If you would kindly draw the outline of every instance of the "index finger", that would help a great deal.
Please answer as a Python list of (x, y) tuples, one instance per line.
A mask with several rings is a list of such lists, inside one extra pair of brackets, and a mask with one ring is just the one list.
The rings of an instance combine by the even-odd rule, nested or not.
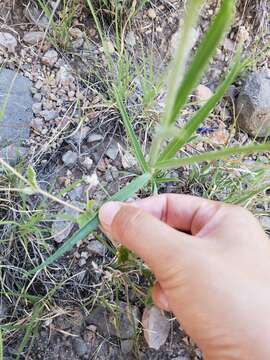
[(136, 201), (131, 204), (147, 212), (175, 229), (195, 235), (205, 226), (217, 210), (223, 205), (219, 202), (188, 195), (176, 194), (163, 194)]

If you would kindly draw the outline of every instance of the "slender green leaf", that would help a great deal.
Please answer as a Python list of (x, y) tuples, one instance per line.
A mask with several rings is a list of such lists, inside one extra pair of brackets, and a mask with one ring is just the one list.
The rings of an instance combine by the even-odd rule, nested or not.
[(182, 148), (182, 146), (189, 142), (191, 137), (201, 124), (207, 117), (224, 95), (229, 86), (236, 78), (241, 70), (241, 60), (240, 51), (238, 51), (234, 64), (222, 83), (217, 89), (214, 95), (198, 110), (190, 121), (179, 132), (164, 150), (158, 160), (159, 162), (167, 160), (173, 158), (177, 152)]
[(132, 124), (126, 109), (123, 103), (123, 99), (118, 90), (114, 85), (113, 87), (114, 93), (119, 111), (120, 111), (122, 119), (124, 123), (125, 128), (132, 145), (135, 155), (140, 166), (143, 172), (147, 172), (149, 171), (148, 166), (146, 162), (140, 145), (138, 141), (135, 133), (133, 129)]
[(5, 359), (3, 357), (3, 341), (2, 330), (0, 327), (0, 360), (1, 360)]
[(177, 91), (176, 99), (172, 111), (167, 114), (165, 124), (168, 126), (176, 121), (179, 112), (186, 103), (189, 96), (194, 88), (199, 82), (217, 47), (232, 20), (234, 12), (234, 0), (223, 0), (221, 6), (208, 31), (204, 37), (186, 73), (182, 82)]
[(163, 161), (157, 163), (155, 168), (161, 170), (168, 169), (172, 169), (177, 168), (182, 166), (191, 165), (199, 162), (206, 161), (213, 161), (222, 159), (227, 158), (233, 155), (241, 155), (253, 153), (264, 152), (270, 151), (270, 143), (266, 143), (258, 145), (250, 145), (239, 147), (226, 148), (218, 151), (207, 152), (202, 154), (182, 158)]
[(201, 0), (190, 0), (187, 5), (183, 26), (181, 29), (181, 34), (174, 61), (172, 62), (171, 67), (168, 84), (168, 91), (163, 121), (166, 123), (170, 123), (169, 119), (170, 115), (173, 111), (174, 105), (176, 101), (177, 90), (183, 79), (184, 74), (187, 60), (192, 47), (189, 45), (192, 43), (191, 39), (193, 31), (197, 24), (199, 15), (203, 1)]
[(30, 183), (33, 188), (36, 188), (38, 186), (37, 181), (37, 176), (35, 171), (32, 166), (29, 166), (27, 170), (27, 179), (29, 183)]
[[(99, 224), (98, 213), (95, 213), (89, 221), (77, 232), (68, 240), (53, 254), (46, 260), (38, 266), (27, 273), (26, 276), (32, 275), (39, 271), (43, 269), (57, 260), (72, 249), (77, 243), (83, 240), (88, 237), (90, 233), (91, 233), (97, 229)], [(132, 196), (141, 189), (149, 182), (151, 178), (151, 174), (146, 173), (134, 179), (133, 181), (110, 198), (111, 201), (125, 201)]]

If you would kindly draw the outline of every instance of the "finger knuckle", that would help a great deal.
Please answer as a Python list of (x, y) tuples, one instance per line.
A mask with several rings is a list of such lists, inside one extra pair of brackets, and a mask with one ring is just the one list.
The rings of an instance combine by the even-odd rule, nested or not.
[(122, 209), (119, 214), (115, 220), (113, 227), (114, 233), (118, 239), (119, 238), (120, 238), (126, 241), (128, 241), (128, 239), (133, 238), (136, 234), (138, 230), (143, 224), (144, 214), (142, 210), (138, 209), (131, 208), (127, 206)]

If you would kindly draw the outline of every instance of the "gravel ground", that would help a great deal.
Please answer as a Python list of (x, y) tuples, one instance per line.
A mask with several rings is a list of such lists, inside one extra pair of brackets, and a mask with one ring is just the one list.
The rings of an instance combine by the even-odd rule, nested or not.
[[(24, 94), (29, 90), (31, 99), (31, 123), (24, 125), (29, 131), (19, 131), (20, 151), (14, 147), (14, 126), (9, 128), (11, 141), (1, 150), (1, 156), (7, 153), (12, 165), (29, 164), (35, 168), (40, 186), (45, 190), (58, 194), (79, 210), (85, 208), (87, 201), (89, 206), (98, 206), (109, 194), (113, 194), (136, 173), (136, 164), (127, 144), (118, 112), (108, 99), (108, 89), (99, 74), (107, 76), (102, 69), (106, 63), (104, 52), (98, 38), (98, 32), (82, 1), (76, 2), (76, 11), (66, 35), (60, 35), (52, 29), (48, 30), (48, 20), (33, 2), (23, 1), (5, 1), (0, 4), (0, 68), (7, 69), (24, 76), (30, 82)], [(21, 324), (36, 316), (40, 321), (32, 335), (32, 341), (20, 352), (19, 359), (160, 359), (188, 360), (202, 358), (200, 352), (169, 314), (154, 313), (164, 322), (164, 334), (157, 332), (156, 337), (165, 337), (164, 344), (156, 350), (149, 348), (142, 336), (141, 317), (148, 299), (147, 290), (153, 280), (147, 269), (141, 266), (134, 270), (137, 260), (122, 269), (116, 262), (112, 245), (99, 234), (94, 234), (75, 249), (46, 273), (39, 275), (28, 287), (32, 296), (47, 296), (41, 308), (31, 307), (30, 300), (19, 299), (15, 307), (13, 295), (6, 299), (1, 296), (1, 317), (6, 325), (17, 321)], [(141, 45), (152, 51), (154, 75), (159, 77), (174, 53), (177, 40), (178, 19), (183, 11), (182, 1), (160, 1), (147, 7), (136, 16), (132, 27), (127, 30), (124, 42), (129, 54), (136, 60), (141, 61)], [(213, 92), (220, 78), (230, 63), (240, 38), (244, 41), (246, 54), (264, 46), (268, 38), (259, 36), (262, 30), (252, 18), (253, 6), (249, 6), (245, 15), (239, 10), (234, 26), (218, 52), (207, 75), (194, 94), (194, 100), (205, 101)], [(235, 132), (233, 125), (235, 101), (243, 86), (244, 78), (231, 87), (226, 98), (209, 118), (200, 130), (200, 139), (195, 146), (187, 146), (186, 151), (191, 154), (215, 148), (220, 145), (249, 143), (252, 138), (245, 132)], [(32, 196), (27, 203), (27, 209), (43, 209), (45, 216), (42, 227), (50, 251), (55, 249), (75, 231), (78, 225), (74, 219), (78, 214), (76, 210), (53, 204), (43, 204), (39, 197)], [(205, 184), (190, 179), (196, 177), (187, 168), (170, 173), (181, 180), (167, 185), (160, 191), (189, 193), (205, 195)], [(18, 346), (22, 340), (23, 331), (8, 329), (5, 338), (5, 359), (15, 359)], [(193, 42), (195, 47), (215, 9), (215, 1), (211, 1), (202, 15), (200, 25), (194, 32)], [(135, 75), (133, 81), (135, 89), (128, 100), (131, 114), (137, 114), (142, 83)], [(157, 95), (157, 106), (150, 108), (151, 120), (157, 119), (163, 106), (165, 89), (161, 88)], [(15, 261), (9, 253), (7, 261), (8, 266), (25, 267), (24, 249), (16, 244), (15, 251), (21, 256)], [(242, 170), (231, 170), (245, 173), (250, 163), (253, 167), (259, 161), (266, 165), (270, 163), (266, 155), (250, 157)], [(27, 285), (10, 272), (3, 281), (2, 287), (5, 291), (18, 280), (17, 288)], [(144, 120), (137, 119), (134, 127), (143, 141), (149, 136)], [(269, 225), (270, 202), (259, 203), (266, 229)], [(255, 63), (252, 70), (269, 69), (269, 58), (264, 57)], [(111, 28), (107, 22), (109, 40), (108, 47), (113, 57), (115, 52), (114, 35)], [(179, 120), (179, 126), (184, 123), (188, 114), (199, 106), (195, 103), (191, 105)], [(214, 198), (221, 200), (227, 197), (226, 189), (215, 193)], [(38, 264), (41, 258), (39, 250), (32, 250), (34, 254), (33, 261)], [(0, 214), (6, 219), (7, 209), (4, 205), (0, 207)], [(262, 1), (257, 4), (262, 10), (265, 5)], [(3, 226), (2, 237), (8, 229)], [(10, 96), (20, 96), (15, 91)], [(55, 13), (60, 14), (61, 7)]]

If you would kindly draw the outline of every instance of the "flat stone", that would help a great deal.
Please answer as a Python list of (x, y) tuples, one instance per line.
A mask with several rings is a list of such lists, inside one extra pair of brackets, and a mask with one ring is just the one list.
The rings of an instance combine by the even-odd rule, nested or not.
[(201, 103), (205, 103), (206, 102), (211, 98), (213, 94), (211, 90), (206, 86), (201, 84), (199, 85), (198, 85), (195, 91), (195, 95), (197, 100)]
[(31, 45), (35, 45), (39, 43), (44, 39), (46, 33), (38, 31), (34, 31), (32, 32), (28, 32), (24, 34), (23, 41), (28, 44)]
[(251, 73), (247, 79), (246, 83), (237, 100), (237, 112), (238, 114), (237, 121), (238, 127), (254, 137), (265, 137), (270, 135), (270, 74), (269, 70), (263, 70), (261, 71)]
[(106, 252), (106, 248), (100, 241), (96, 240), (92, 240), (87, 246), (87, 250), (88, 250), (93, 254), (98, 255), (102, 257), (104, 256)]
[(88, 347), (84, 340), (82, 338), (78, 337), (74, 337), (72, 340), (72, 345), (74, 350), (77, 355), (81, 357), (82, 356), (86, 355), (88, 352)]
[(106, 152), (106, 156), (107, 156), (112, 160), (116, 160), (117, 156), (118, 156), (119, 150), (118, 144), (114, 141), (112, 141), (108, 148)]
[(15, 72), (7, 69), (0, 70), (0, 107), (1, 111), (0, 116), (0, 148), (12, 144), (19, 144), (29, 138), (31, 122), (33, 117), (32, 109), (33, 103), (31, 92), (31, 88), (32, 84), (30, 80)]
[(54, 110), (44, 110), (40, 112), (40, 114), (45, 120), (46, 121), (50, 121), (55, 120), (58, 116), (58, 112)]
[(2, 48), (6, 50), (10, 53), (15, 53), (16, 48), (17, 44), (17, 40), (16, 39), (12, 34), (5, 32), (0, 32), (0, 48)]
[(41, 60), (42, 64), (46, 65), (51, 67), (55, 65), (58, 60), (58, 52), (53, 49), (49, 49), (44, 55)]
[(104, 137), (100, 134), (98, 134), (92, 133), (94, 134), (90, 134), (87, 140), (88, 143), (91, 144), (97, 142), (102, 141)]
[(60, 67), (59, 71), (58, 71), (56, 76), (56, 80), (59, 86), (60, 85), (67, 87), (74, 81), (74, 77), (72, 75), (70, 67), (66, 65), (64, 65)]
[(71, 136), (71, 140), (75, 142), (78, 145), (80, 145), (85, 138), (86, 138), (90, 130), (91, 129), (87, 126), (82, 126), (75, 134)]
[(77, 153), (70, 150), (68, 151), (67, 152), (63, 154), (62, 159), (63, 163), (67, 166), (71, 166), (75, 164), (78, 158), (78, 157)]
[(150, 348), (157, 350), (159, 350), (162, 345), (164, 345), (168, 337), (170, 329), (170, 323), (168, 318), (164, 315), (162, 311), (155, 306), (150, 307), (152, 308), (145, 308), (143, 315), (142, 322), (144, 330), (144, 336), (146, 341)]

